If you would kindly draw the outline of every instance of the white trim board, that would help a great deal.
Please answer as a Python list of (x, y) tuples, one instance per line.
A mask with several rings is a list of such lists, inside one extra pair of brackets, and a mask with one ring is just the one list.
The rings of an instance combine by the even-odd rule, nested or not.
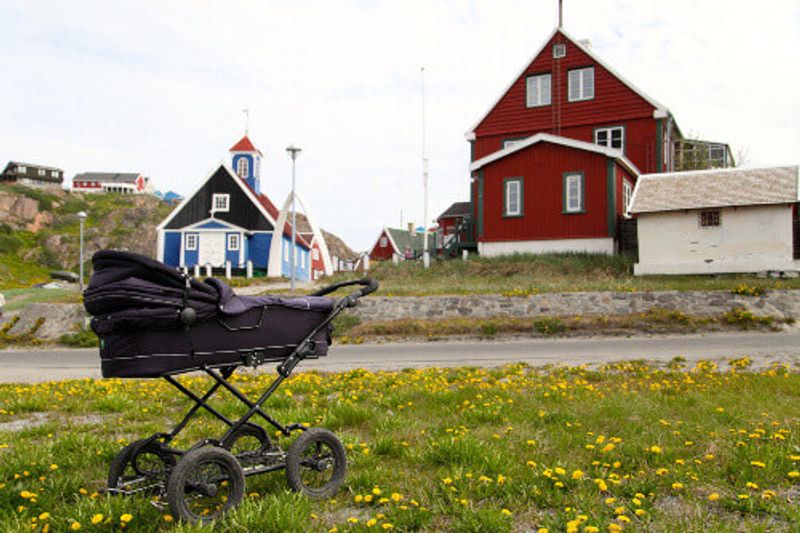
[(465, 134), (467, 140), (476, 140), (475, 132), (480, 125), (519, 79), (525, 74), (527, 69), (538, 56), (544, 51), (545, 47), (555, 35), (559, 32), (573, 44), (583, 52), (587, 54), (590, 58), (605, 69), (614, 76), (621, 82), (655, 108), (653, 114), (654, 118), (666, 118), (670, 113), (668, 109), (657, 101), (646, 94), (613, 69), (595, 54), (591, 49), (584, 46), (577, 40), (561, 28), (557, 27), (546, 39), (533, 55), (524, 65), (520, 71), (500, 94), (488, 109), (481, 117)]
[(613, 255), (615, 250), (614, 238), (587, 238), (583, 239), (526, 240), (478, 242), (478, 251), (481, 256), (489, 257), (529, 253), (533, 254), (575, 252), (599, 253)]
[(477, 171), (488, 164), (519, 151), (520, 151), (540, 142), (546, 142), (600, 154), (616, 159), (632, 173), (637, 176), (641, 174), (637, 167), (618, 150), (600, 145), (595, 144), (555, 135), (543, 133), (539, 133), (518, 142), (511, 146), (501, 149), (472, 163), (469, 168), (471, 172)]

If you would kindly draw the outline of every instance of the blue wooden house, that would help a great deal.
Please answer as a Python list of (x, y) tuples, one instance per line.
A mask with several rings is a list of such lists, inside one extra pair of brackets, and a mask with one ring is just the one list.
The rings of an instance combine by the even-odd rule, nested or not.
[[(246, 135), (230, 149), (231, 165), (223, 163), (213, 170), (199, 185), (157, 228), (158, 244), (158, 259), (171, 266), (192, 268), (196, 265), (223, 269), (229, 262), (232, 269), (244, 269), (250, 261), (255, 271), (261, 271), (271, 276), (291, 276), (291, 247), (295, 246), (297, 261), (297, 279), (309, 281), (312, 277), (312, 247), (300, 234), (293, 245), (291, 241), (291, 225), (287, 222), (281, 232), (275, 230), (279, 212), (270, 199), (260, 191), (261, 154)], [(282, 260), (272, 262), (273, 271), (268, 273), (270, 250), (277, 233), (282, 241), (282, 246), (272, 248), (279, 251)]]

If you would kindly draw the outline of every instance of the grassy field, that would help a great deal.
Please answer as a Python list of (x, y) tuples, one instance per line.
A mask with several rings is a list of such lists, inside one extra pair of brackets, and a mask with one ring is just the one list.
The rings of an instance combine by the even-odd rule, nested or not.
[[(408, 261), (395, 265), (391, 262), (373, 262), (369, 275), (381, 281), (380, 295), (494, 294), (502, 293), (519, 296), (541, 292), (584, 291), (648, 291), (671, 290), (730, 290), (743, 285), (761, 289), (779, 288), (792, 289), (800, 288), (800, 279), (777, 280), (747, 275), (703, 276), (658, 276), (634, 277), (632, 273), (634, 260), (624, 255), (612, 256), (589, 254), (546, 254), (542, 255), (522, 255), (493, 258), (471, 257), (466, 263), (460, 260), (434, 261), (429, 269), (424, 269), (420, 263)], [(333, 281), (353, 278), (353, 274), (338, 274)]]
[[(797, 531), (800, 526), (800, 375), (779, 365), (751, 372), (747, 358), (718, 365), (706, 361), (687, 369), (677, 359), (664, 369), (641, 363), (617, 364), (595, 370), (583, 368), (533, 369), (520, 365), (494, 369), (435, 369), (392, 372), (298, 373), (267, 404), (279, 420), (304, 422), (335, 430), (346, 444), (350, 466), (344, 489), (333, 499), (315, 503), (288, 492), (281, 472), (249, 479), (244, 504), (212, 527), (217, 531), (369, 531), (373, 530), (486, 531)], [(196, 531), (158, 512), (145, 497), (111, 497), (102, 493), (108, 464), (125, 442), (165, 429), (188, 404), (161, 381), (84, 380), (0, 387), (0, 530)], [(178, 445), (187, 447), (200, 438), (222, 434), (219, 425), (201, 417)], [(244, 376), (237, 383), (252, 396), (263, 390), (270, 376)], [(220, 400), (217, 404), (227, 415), (237, 411), (237, 403)], [(208, 383), (199, 378), (182, 380), (195, 390)], [(28, 427), (12, 427), (14, 420), (28, 420)]]

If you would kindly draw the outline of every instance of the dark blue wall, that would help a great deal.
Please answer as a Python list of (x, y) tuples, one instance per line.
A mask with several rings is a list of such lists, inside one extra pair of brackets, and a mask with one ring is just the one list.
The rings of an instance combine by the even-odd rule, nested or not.
[(180, 266), (181, 237), (181, 233), (177, 232), (164, 232), (164, 263), (171, 266), (176, 267)]
[(256, 233), (247, 239), (249, 252), (248, 257), (253, 263), (254, 267), (266, 269), (268, 265), (269, 248), (270, 248), (272, 238), (272, 234)]

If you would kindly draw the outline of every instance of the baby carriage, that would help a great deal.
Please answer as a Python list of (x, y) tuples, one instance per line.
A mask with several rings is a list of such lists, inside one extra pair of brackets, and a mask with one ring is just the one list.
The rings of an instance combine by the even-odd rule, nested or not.
[[(332, 320), (345, 309), (357, 305), (359, 298), (375, 291), (379, 285), (368, 278), (334, 284), (305, 297), (238, 296), (226, 285), (217, 279), (195, 280), (164, 264), (136, 254), (108, 250), (93, 255), (94, 274), (84, 295), (85, 308), (93, 316), (91, 326), (99, 338), (103, 377), (138, 378), (161, 377), (192, 401), (191, 409), (169, 433), (158, 433), (126, 445), (111, 463), (108, 480), (108, 493), (127, 495), (144, 493), (158, 496), (155, 503), (166, 501), (174, 517), (191, 522), (208, 522), (239, 504), (244, 495), (246, 477), (285, 469), (289, 487), (314, 499), (332, 497), (343, 483), (346, 470), (345, 448), (333, 432), (296, 423), (283, 425), (266, 413), (261, 407), (302, 360), (325, 356), (331, 341)], [(258, 399), (253, 401), (227, 381), (240, 366), (257, 367), (268, 362), (279, 362), (276, 379)], [(170, 443), (202, 409), (226, 425), (227, 429), (219, 438), (205, 438), (187, 450), (172, 448)], [(224, 388), (248, 408), (242, 417), (234, 421), (208, 403), (217, 390)], [(175, 375), (195, 371), (203, 372), (212, 378), (211, 387), (200, 396), (175, 379)], [(257, 417), (287, 437), (296, 430), (303, 433), (284, 451), (272, 443), (265, 428), (253, 421)], [(338, 301), (324, 296), (348, 285), (361, 287)]]

